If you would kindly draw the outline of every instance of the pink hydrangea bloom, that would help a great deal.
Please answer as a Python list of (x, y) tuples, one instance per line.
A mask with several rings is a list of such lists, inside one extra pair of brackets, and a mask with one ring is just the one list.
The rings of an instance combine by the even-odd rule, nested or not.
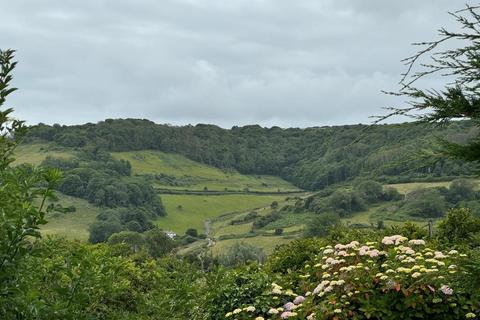
[(290, 302), (287, 302), (284, 306), (284, 310), (289, 311), (293, 310), (296, 307), (294, 303)]
[(303, 303), (305, 299), (306, 298), (302, 296), (298, 296), (294, 299), (293, 303), (297, 305)]

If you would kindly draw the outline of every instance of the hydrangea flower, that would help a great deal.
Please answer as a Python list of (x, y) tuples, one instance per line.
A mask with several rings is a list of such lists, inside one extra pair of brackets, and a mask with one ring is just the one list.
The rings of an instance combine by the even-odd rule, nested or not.
[(274, 308), (270, 308), (268, 312), (268, 314), (277, 314), (280, 312), (278, 310)]
[(425, 241), (421, 239), (413, 239), (409, 241), (409, 244), (412, 245), (423, 245), (423, 246), (425, 245)]
[(442, 285), (439, 290), (442, 291), (443, 294), (448, 295), (452, 295), (453, 293), (453, 288), (452, 290), (449, 286), (445, 285)]
[(283, 319), (286, 319), (290, 317), (296, 316), (298, 314), (295, 312), (286, 311), (284, 312), (279, 316)]
[(296, 305), (298, 305), (304, 302), (305, 298), (306, 297), (301, 296), (297, 296), (294, 300), (293, 303)]
[(315, 318), (315, 313), (312, 313), (305, 319), (310, 320), (314, 320)]
[(284, 306), (284, 310), (289, 311), (290, 311), (296, 308), (296, 305), (295, 304), (291, 302), (287, 302)]

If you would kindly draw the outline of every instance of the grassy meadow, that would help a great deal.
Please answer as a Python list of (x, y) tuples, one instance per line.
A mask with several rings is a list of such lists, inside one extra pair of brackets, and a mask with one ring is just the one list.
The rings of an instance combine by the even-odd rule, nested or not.
[[(392, 187), (402, 194), (406, 194), (415, 190), (439, 187), (448, 187), (451, 185), (451, 181), (441, 181), (437, 182), (417, 182), (405, 183), (393, 184), (385, 185), (385, 187)], [(476, 179), (471, 179), (470, 178), (467, 180), (473, 181), (476, 185), (477, 190), (480, 186), (479, 184), (480, 180)]]
[(144, 150), (142, 151), (116, 152), (112, 153), (114, 158), (127, 160), (131, 162), (133, 174), (143, 175), (148, 174), (164, 174), (181, 179), (185, 182), (180, 186), (174, 186), (166, 184), (156, 183), (157, 187), (172, 189), (184, 189), (201, 191), (206, 187), (212, 191), (224, 191), (224, 189), (241, 191), (247, 188), (252, 191), (269, 191), (273, 192), (282, 191), (298, 191), (299, 189), (286, 181), (276, 176), (260, 175), (243, 175), (234, 170), (223, 170), (193, 161), (181, 155), (151, 150)]
[(158, 226), (164, 229), (172, 230), (180, 234), (184, 233), (187, 228), (195, 228), (202, 232), (204, 228), (204, 221), (218, 216), (222, 214), (233, 212), (241, 212), (258, 208), (268, 206), (274, 201), (281, 201), (285, 198), (284, 196), (264, 195), (162, 195), (161, 198), (167, 210), (167, 216), (160, 218), (156, 221)]
[[(274, 250), (277, 245), (285, 244), (301, 235), (304, 225), (311, 214), (297, 214), (289, 213), (283, 214), (279, 220), (273, 222), (262, 228), (255, 230), (255, 233), (251, 233), (253, 222), (249, 222), (238, 224), (231, 224), (231, 220), (239, 220), (249, 213), (249, 211), (229, 214), (220, 216), (211, 220), (211, 225), (210, 237), (216, 241), (214, 245), (210, 247), (210, 252), (214, 255), (220, 255), (228, 251), (231, 246), (237, 242), (244, 242), (264, 249), (265, 253), (269, 254)], [(267, 215), (273, 211), (269, 206), (266, 206), (255, 210), (259, 216)], [(274, 229), (281, 228), (284, 230), (282, 235), (274, 235)], [(280, 206), (288, 204), (292, 204), (295, 200), (278, 202)]]
[(16, 165), (24, 163), (28, 163), (34, 165), (40, 165), (44, 159), (48, 156), (59, 158), (70, 158), (74, 156), (75, 152), (72, 150), (66, 150), (61, 148), (55, 147), (51, 144), (43, 143), (33, 143), (31, 144), (23, 144), (17, 147), (15, 154), (15, 160), (13, 164)]
[(95, 221), (95, 219), (98, 213), (100, 213), (101, 209), (91, 204), (85, 200), (57, 193), (59, 197), (59, 203), (65, 207), (73, 205), (77, 211), (65, 214), (61, 213), (57, 213), (51, 214), (47, 217), (48, 223), (41, 228), (42, 234), (49, 235), (55, 234), (63, 236), (69, 239), (73, 239), (85, 241), (89, 238), (88, 226)]

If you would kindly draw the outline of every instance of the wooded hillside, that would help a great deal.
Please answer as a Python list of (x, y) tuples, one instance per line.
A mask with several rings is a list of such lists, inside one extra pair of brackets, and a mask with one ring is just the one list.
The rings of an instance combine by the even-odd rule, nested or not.
[(75, 126), (46, 125), (40, 124), (30, 129), (29, 140), (41, 139), (55, 142), (64, 147), (96, 147), (111, 151), (126, 151), (150, 149), (178, 153), (196, 161), (221, 168), (234, 168), (242, 173), (278, 175), (303, 189), (316, 190), (336, 183), (350, 180), (359, 176), (372, 177), (379, 181), (390, 183), (405, 182), (425, 179), (430, 180), (472, 174), (475, 165), (431, 155), (438, 149), (439, 139), (443, 139), (457, 143), (467, 143), (476, 133), (476, 129), (470, 121), (453, 122), (448, 125), (439, 127), (429, 124), (410, 123), (386, 125), (352, 125), (329, 127), (295, 128), (282, 129), (278, 127), (264, 128), (256, 125), (224, 129), (217, 126), (200, 124), (180, 127), (156, 124), (148, 120), (130, 119), (107, 120), (94, 124), (87, 124)]

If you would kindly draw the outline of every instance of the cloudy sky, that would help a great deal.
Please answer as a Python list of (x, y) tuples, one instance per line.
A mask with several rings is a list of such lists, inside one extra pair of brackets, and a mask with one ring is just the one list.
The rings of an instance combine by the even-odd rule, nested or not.
[(464, 2), (447, 0), (406, 0), (400, 1), (366, 0), (92, 0), (16, 0), (0, 2), (0, 48), (16, 48), (19, 63), (15, 76), (15, 84), (20, 90), (9, 100), (16, 110), (16, 116), (30, 122), (73, 124), (98, 121), (108, 118), (146, 118), (159, 123), (183, 124), (212, 123), (225, 127), (257, 123), (266, 126), (308, 126), (372, 122), (368, 116), (382, 114), (381, 107), (398, 103), (393, 97), (381, 94), (380, 90), (394, 90), (404, 67), (399, 61), (415, 52), (412, 42), (435, 39), (438, 27), (451, 25), (451, 19), (446, 12), (462, 8)]

